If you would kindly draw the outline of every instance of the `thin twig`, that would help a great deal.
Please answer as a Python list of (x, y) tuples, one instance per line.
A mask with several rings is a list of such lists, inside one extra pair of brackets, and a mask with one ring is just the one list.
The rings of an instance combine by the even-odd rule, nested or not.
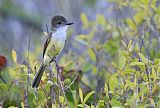
[(60, 85), (61, 91), (62, 92), (68, 106), (70, 108), (70, 106), (68, 102), (67, 98), (65, 94), (64, 88), (62, 84), (61, 79), (59, 77), (59, 66), (57, 61), (56, 60), (55, 58), (55, 62), (57, 70), (57, 80)]
[(67, 89), (73, 84), (76, 79), (77, 79), (78, 75), (73, 79), (73, 81), (64, 89)]

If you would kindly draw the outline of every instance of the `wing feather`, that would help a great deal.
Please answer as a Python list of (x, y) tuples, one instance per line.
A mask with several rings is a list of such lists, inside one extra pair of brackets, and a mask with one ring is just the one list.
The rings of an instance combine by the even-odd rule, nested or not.
[(47, 39), (46, 39), (43, 50), (43, 59), (44, 57), (45, 53), (48, 46), (50, 42), (52, 34), (52, 32), (50, 32)]

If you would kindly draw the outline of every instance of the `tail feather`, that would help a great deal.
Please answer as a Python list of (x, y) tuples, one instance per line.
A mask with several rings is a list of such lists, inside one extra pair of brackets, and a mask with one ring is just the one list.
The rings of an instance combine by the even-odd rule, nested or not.
[(42, 63), (38, 71), (35, 76), (32, 84), (32, 88), (37, 88), (39, 85), (41, 79), (46, 67), (47, 66)]
[(2, 76), (0, 74), (0, 78), (3, 82), (4, 83), (6, 84), (6, 82)]

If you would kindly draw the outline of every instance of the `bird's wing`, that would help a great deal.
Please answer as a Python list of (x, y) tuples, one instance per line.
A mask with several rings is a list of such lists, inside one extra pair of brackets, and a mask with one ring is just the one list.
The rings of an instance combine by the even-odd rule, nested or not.
[(52, 33), (53, 32), (50, 32), (45, 42), (43, 50), (43, 59), (45, 54), (45, 53), (51, 39)]

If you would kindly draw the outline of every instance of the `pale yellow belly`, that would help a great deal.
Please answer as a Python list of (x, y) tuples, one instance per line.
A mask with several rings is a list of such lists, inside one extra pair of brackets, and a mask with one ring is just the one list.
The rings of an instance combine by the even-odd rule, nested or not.
[(53, 39), (52, 38), (46, 50), (44, 57), (44, 64), (48, 65), (52, 58), (53, 58), (59, 54), (63, 48), (65, 43), (65, 40)]

